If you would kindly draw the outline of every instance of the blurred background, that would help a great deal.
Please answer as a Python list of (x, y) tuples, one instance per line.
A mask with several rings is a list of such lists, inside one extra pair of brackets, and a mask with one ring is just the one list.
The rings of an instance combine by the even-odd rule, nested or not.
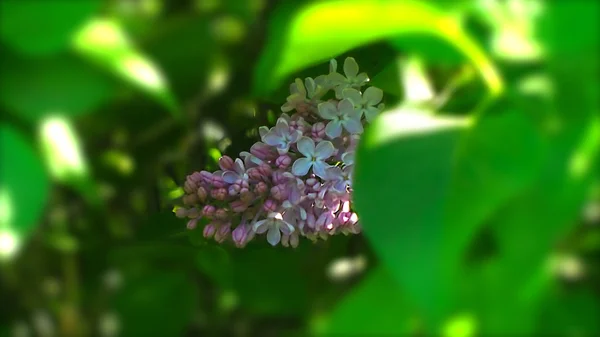
[[(600, 332), (600, 120), (598, 106), (598, 6), (595, 1), (475, 0), (448, 1), (146, 0), (2, 0), (0, 7), (0, 336), (8, 336), (406, 336), (597, 336)], [(243, 249), (203, 239), (201, 228), (188, 232), (184, 220), (174, 217), (186, 175), (203, 169), (216, 170), (220, 155), (236, 156), (258, 140), (258, 126), (273, 126), (294, 78), (326, 74), (330, 57), (341, 61), (352, 55), (374, 84), (384, 90), (388, 116), (408, 105), (428, 116), (474, 119), (454, 144), (427, 132), (409, 157), (405, 149), (420, 141), (399, 137), (391, 147), (363, 146), (357, 162), (357, 197), (365, 234), (334, 237), (315, 243), (303, 239), (297, 249), (270, 246), (259, 238)], [(402, 134), (402, 122), (390, 131), (377, 121), (366, 134)], [(434, 159), (438, 154), (451, 154), (447, 170)]]

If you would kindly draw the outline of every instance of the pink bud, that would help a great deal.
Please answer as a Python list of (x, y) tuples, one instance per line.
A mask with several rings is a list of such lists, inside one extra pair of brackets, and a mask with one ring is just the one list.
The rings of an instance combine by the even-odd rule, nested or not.
[(248, 231), (245, 225), (239, 225), (232, 233), (232, 238), (235, 244), (238, 248), (242, 248), (246, 243), (247, 235)]
[(234, 162), (232, 158), (226, 155), (223, 155), (219, 160), (219, 166), (222, 170), (226, 171), (227, 170), (233, 170), (234, 164)]
[(226, 239), (230, 232), (231, 231), (230, 224), (225, 224), (223, 225), (222, 225), (218, 228), (214, 238), (215, 238), (215, 241), (222, 243)]
[(258, 170), (263, 177), (268, 177), (271, 175), (272, 171), (271, 167), (269, 165), (262, 163), (258, 168)]
[(333, 222), (335, 219), (334, 215), (330, 212), (328, 211), (324, 211), (319, 217), (316, 222), (316, 228), (320, 229), (324, 228), (327, 232), (333, 229)]
[(289, 155), (282, 155), (277, 158), (275, 163), (280, 169), (284, 169), (290, 166), (290, 165), (292, 161)]
[(277, 200), (281, 201), (285, 199), (288, 195), (285, 185), (281, 184), (279, 185), (277, 185), (271, 188), (271, 195)]
[(206, 225), (203, 230), (203, 236), (208, 239), (209, 238), (210, 238), (215, 234), (216, 230), (216, 228), (214, 224), (210, 223), (211, 224)]
[(231, 208), (234, 212), (238, 213), (242, 213), (243, 212), (248, 208), (248, 204), (240, 200), (236, 200), (230, 203), (231, 207)]
[(214, 199), (222, 201), (225, 200), (228, 194), (227, 190), (224, 188), (219, 188), (211, 190), (211, 195)]
[(262, 160), (271, 160), (273, 159), (275, 154), (272, 148), (268, 145), (261, 142), (258, 142), (251, 146), (250, 153)]
[(212, 217), (214, 214), (216, 210), (214, 206), (211, 205), (207, 205), (203, 207), (202, 214), (207, 217)]
[(196, 207), (188, 209), (187, 213), (187, 217), (192, 218), (196, 218), (200, 216), (200, 210), (197, 208)]
[(295, 232), (291, 234), (290, 239), (290, 244), (293, 248), (297, 248), (299, 244), (299, 237)]
[(183, 203), (186, 205), (191, 206), (197, 203), (198, 200), (196, 194), (188, 194), (190, 195), (185, 195), (182, 199)]
[(208, 193), (206, 189), (204, 187), (200, 186), (197, 190), (197, 195), (200, 201), (204, 202), (206, 200)]
[(249, 178), (254, 180), (257, 181), (264, 179), (264, 178), (258, 169), (259, 168), (249, 168), (247, 172)]
[(312, 137), (316, 140), (320, 140), (324, 138), (325, 136), (325, 125), (323, 122), (319, 122), (317, 123), (316, 123), (312, 126), (311, 131)]
[(175, 212), (176, 217), (181, 218), (183, 218), (187, 216), (187, 210), (184, 208), (178, 208)]
[(202, 176), (200, 172), (193, 172), (189, 177), (189, 179), (193, 182), (198, 185), (199, 184), (202, 182)]
[(262, 196), (263, 195), (267, 193), (268, 189), (268, 188), (267, 184), (263, 182), (259, 182), (255, 187), (255, 193)]
[(263, 208), (265, 211), (270, 212), (275, 212), (277, 208), (278, 205), (277, 204), (274, 200), (270, 199), (267, 199), (264, 203)]
[(215, 213), (215, 218), (221, 220), (226, 220), (228, 217), (228, 213), (226, 209), (220, 208), (221, 209), (217, 209)]
[(274, 184), (280, 184), (285, 183), (288, 179), (285, 175), (286, 172), (278, 171), (276, 171), (272, 173), (272, 180)]
[(211, 183), (213, 174), (207, 171), (201, 171), (200, 174), (202, 181), (206, 183)]
[(213, 174), (211, 182), (212, 186), (213, 186), (217, 188), (221, 188), (225, 186), (226, 186), (226, 184), (222, 177), (218, 175)]
[(193, 182), (189, 180), (189, 177), (188, 178), (188, 180), (185, 181), (183, 188), (185, 192), (189, 194), (189, 193), (193, 193), (195, 188), (196, 188), (196, 184)]
[(187, 225), (187, 229), (192, 230), (196, 228), (197, 224), (197, 219), (192, 219), (188, 221)]

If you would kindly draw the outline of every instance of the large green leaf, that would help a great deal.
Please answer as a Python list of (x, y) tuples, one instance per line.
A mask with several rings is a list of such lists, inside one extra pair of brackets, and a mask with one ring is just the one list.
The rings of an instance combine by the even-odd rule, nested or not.
[(8, 255), (14, 251), (18, 246), (36, 226), (44, 209), (48, 197), (49, 187), (49, 182), (41, 160), (29, 141), (18, 131), (8, 125), (0, 124), (0, 183), (0, 232), (2, 236), (2, 252)]
[(90, 22), (74, 35), (73, 46), (78, 53), (117, 75), (126, 82), (142, 90), (163, 105), (177, 117), (180, 112), (176, 100), (170, 91), (168, 83), (157, 66), (144, 55), (134, 46), (118, 23), (107, 19), (97, 19)]
[(63, 54), (44, 59), (30, 60), (21, 59), (11, 54), (4, 54), (0, 63), (0, 69), (2, 73), (0, 80), (0, 95), (1, 103), (9, 109), (31, 121), (35, 121), (52, 114), (78, 115), (92, 111), (111, 97), (113, 93), (114, 87), (109, 77), (103, 74), (79, 58), (67, 54)]
[(367, 236), (381, 259), (399, 283), (409, 299), (425, 314), (429, 330), (440, 321), (445, 308), (444, 269), (447, 259), (441, 254), (443, 241), (449, 239), (442, 236), (444, 232), (442, 207), (445, 200), (451, 173), (451, 164), (457, 141), (468, 123), (465, 119), (428, 116), (419, 111), (400, 110), (383, 115), (368, 128), (362, 139), (358, 150), (354, 186), (355, 205)]
[(5, 43), (20, 52), (36, 56), (47, 55), (61, 51), (68, 46), (72, 33), (95, 14), (100, 7), (101, 2), (96, 0), (77, 1), (65, 0), (30, 0), (26, 1), (18, 0), (8, 0), (0, 2), (0, 36)]
[(488, 86), (491, 92), (495, 94), (502, 90), (502, 83), (495, 69), (478, 45), (461, 29), (459, 22), (427, 3), (420, 1), (401, 1), (343, 0), (345, 1), (323, 1), (310, 4), (299, 9), (292, 3), (284, 3), (273, 16), (271, 21), (269, 41), (256, 69), (254, 77), (254, 89), (256, 95), (264, 95), (278, 87), (282, 79), (297, 71), (328, 59), (352, 49), (381, 39), (397, 37), (403, 35), (423, 34), (445, 41), (473, 63)]
[[(371, 271), (359, 285), (355, 286), (347, 296), (336, 305), (325, 326), (316, 331), (317, 335), (328, 336), (404, 335), (408, 335), (415, 332), (418, 320), (413, 309), (399, 290), (395, 281), (384, 267), (379, 267)], [(381, 308), (375, 311), (374, 308)]]

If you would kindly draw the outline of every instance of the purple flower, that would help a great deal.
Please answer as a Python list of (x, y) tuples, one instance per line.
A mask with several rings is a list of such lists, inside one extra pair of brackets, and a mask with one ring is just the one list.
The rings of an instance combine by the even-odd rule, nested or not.
[(319, 104), (318, 109), (319, 114), (321, 117), (330, 121), (326, 126), (325, 132), (327, 136), (333, 139), (339, 137), (342, 132), (342, 127), (352, 134), (358, 134), (363, 132), (363, 127), (360, 120), (362, 114), (360, 110), (354, 108), (353, 102), (348, 99), (343, 99), (336, 105), (332, 102), (326, 102)]
[(275, 127), (274, 127), (266, 134), (262, 138), (263, 142), (271, 146), (275, 146), (279, 154), (284, 154), (288, 152), (290, 145), (296, 142), (303, 134), (298, 130), (291, 130), (287, 121), (283, 118), (279, 118)]
[(280, 241), (282, 232), (285, 235), (289, 235), (294, 231), (294, 227), (288, 223), (284, 221), (282, 215), (279, 213), (275, 213), (273, 212), (268, 215), (267, 219), (261, 220), (256, 222), (253, 227), (254, 232), (258, 234), (262, 234), (267, 232), (267, 241), (273, 246), (277, 245)]
[(352, 182), (351, 181), (351, 173), (352, 175), (351, 167), (344, 167), (343, 169), (339, 167), (331, 167), (326, 170), (327, 177), (326, 178), (331, 184), (334, 190), (340, 193), (345, 193), (348, 186), (351, 186)]
[(334, 151), (334, 148), (332, 143), (328, 141), (321, 141), (315, 147), (315, 143), (311, 138), (303, 137), (298, 142), (297, 146), (299, 152), (305, 156), (305, 157), (297, 159), (294, 163), (292, 169), (292, 173), (297, 176), (303, 176), (307, 174), (312, 167), (314, 174), (322, 178), (325, 178), (325, 169), (330, 166), (324, 161), (329, 158), (330, 158)]
[(248, 174), (246, 173), (245, 166), (241, 159), (237, 158), (230, 168), (234, 170), (229, 170), (224, 172), (222, 177), (224, 181), (230, 184), (236, 183), (241, 185), (243, 181), (248, 181)]

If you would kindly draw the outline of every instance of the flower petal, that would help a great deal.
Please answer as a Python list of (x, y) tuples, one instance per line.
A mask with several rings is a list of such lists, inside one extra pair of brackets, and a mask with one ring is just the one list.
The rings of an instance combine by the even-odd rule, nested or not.
[(296, 78), (295, 81), (297, 92), (300, 95), (304, 98), (306, 97), (306, 90), (300, 78)]
[(333, 144), (329, 141), (322, 141), (316, 146), (314, 156), (318, 159), (324, 160), (328, 158), (332, 155), (335, 150)]
[(278, 118), (276, 125), (274, 129), (280, 136), (289, 132), (289, 125), (285, 119), (280, 117), (281, 118)]
[(342, 91), (342, 97), (345, 99), (350, 99), (354, 105), (355, 106), (361, 106), (362, 104), (363, 99), (360, 92), (357, 90), (353, 88), (347, 88)]
[(343, 67), (345, 75), (350, 79), (350, 78), (354, 78), (358, 74), (359, 68), (357, 63), (354, 58), (350, 57), (349, 57), (345, 59)]
[(344, 153), (341, 157), (342, 161), (345, 165), (350, 165), (354, 164), (355, 153), (354, 151)]
[(369, 87), (364, 91), (363, 96), (364, 99), (368, 106), (369, 105), (375, 105), (381, 102), (381, 101), (383, 97), (383, 91), (380, 89), (376, 87)]
[(328, 80), (333, 84), (341, 84), (346, 82), (346, 78), (342, 75), (336, 72), (335, 72), (328, 74)]
[(307, 174), (309, 170), (312, 165), (312, 161), (310, 159), (306, 158), (298, 158), (294, 163), (292, 167), (292, 173), (297, 176), (303, 176)]
[(311, 97), (314, 95), (316, 89), (316, 85), (315, 81), (311, 77), (307, 77), (305, 80), (305, 85), (307, 93), (308, 96)]
[(302, 137), (298, 140), (297, 145), (298, 151), (305, 156), (309, 158), (312, 158), (314, 154), (315, 150), (315, 145), (314, 141), (310, 138), (306, 137)]
[(274, 227), (270, 227), (267, 233), (267, 241), (273, 246), (277, 245), (280, 242), (281, 238), (281, 234), (278, 228), (275, 227), (277, 226), (272, 226)]
[(234, 163), (234, 169), (239, 175), (243, 175), (245, 172), (245, 167), (243, 162), (240, 158), (236, 158), (235, 162)]
[(290, 225), (290, 224), (284, 221), (283, 221), (279, 223), (279, 228), (282, 233), (286, 235), (290, 235), (294, 230), (294, 227)]
[(331, 73), (335, 73), (337, 69), (337, 61), (335, 59), (331, 59), (329, 65), (329, 72)]
[(318, 112), (321, 117), (325, 119), (331, 120), (336, 118), (339, 114), (337, 108), (334, 103), (330, 102), (323, 102), (325, 103), (320, 103), (318, 106)]
[(253, 226), (253, 231), (258, 234), (262, 234), (266, 232), (269, 227), (269, 225), (266, 219), (262, 219), (264, 220), (257, 221)]
[(377, 108), (373, 107), (369, 107), (364, 111), (367, 122), (371, 123), (380, 112), (381, 111)]
[(341, 135), (342, 127), (340, 119), (335, 121), (330, 121), (327, 125), (325, 131), (326, 135), (330, 138), (332, 139), (340, 136)]
[(313, 173), (323, 179), (325, 179), (326, 175), (326, 169), (330, 167), (331, 166), (322, 161), (315, 161), (313, 165), (312, 164), (313, 172)]
[(332, 181), (343, 180), (342, 171), (339, 167), (333, 166), (326, 169), (326, 175), (325, 180)]
[(346, 119), (348, 120), (344, 120), (344, 127), (349, 133), (354, 134), (359, 134), (363, 132), (363, 128), (362, 124), (359, 120), (355, 119)]
[(355, 82), (360, 86), (364, 85), (365, 83), (370, 81), (370, 80), (367, 74), (363, 72), (363, 73), (358, 74), (356, 77)]
[(277, 146), (281, 144), (282, 144), (282, 137), (273, 129), (270, 131), (262, 137), (262, 141), (267, 144), (271, 146)]
[(358, 109), (355, 109), (354, 106), (353, 102), (349, 99), (342, 99), (338, 104), (339, 115), (347, 115)]
[(230, 171), (226, 171), (223, 175), (223, 180), (228, 183), (231, 184), (235, 183), (241, 177), (236, 172)]

